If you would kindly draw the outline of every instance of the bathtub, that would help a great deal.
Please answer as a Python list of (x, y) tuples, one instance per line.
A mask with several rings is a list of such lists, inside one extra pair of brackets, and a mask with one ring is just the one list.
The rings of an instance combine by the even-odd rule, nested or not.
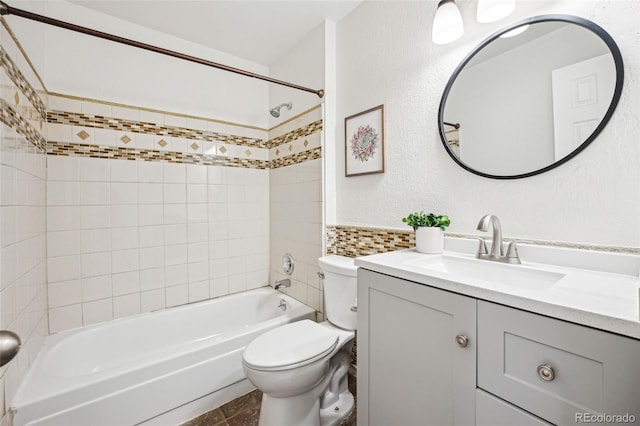
[[(15, 425), (120, 426), (143, 423), (154, 424), (153, 419), (165, 419), (155, 424), (178, 424), (194, 416), (215, 408), (215, 395), (226, 390), (222, 404), (253, 388), (244, 377), (241, 361), (242, 353), (247, 344), (263, 332), (286, 323), (314, 317), (314, 311), (303, 304), (268, 287), (258, 289), (152, 313), (148, 313), (48, 336), (14, 399), (10, 409)], [(188, 413), (183, 410), (195, 401), (209, 401), (210, 405)], [(167, 420), (167, 413), (180, 412), (187, 418)], [(282, 298), (286, 303), (286, 311), (278, 307)], [(240, 393), (234, 396), (230, 389)]]

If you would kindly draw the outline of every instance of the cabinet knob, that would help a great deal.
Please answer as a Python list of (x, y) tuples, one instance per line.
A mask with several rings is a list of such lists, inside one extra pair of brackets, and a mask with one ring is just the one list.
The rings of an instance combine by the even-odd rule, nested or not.
[(545, 365), (540, 365), (537, 367), (537, 371), (540, 378), (545, 381), (553, 381), (555, 378), (555, 373), (554, 368), (547, 364), (543, 364)]
[(457, 344), (461, 347), (463, 348), (467, 347), (468, 343), (468, 339), (466, 336), (462, 335), (457, 335), (455, 339)]

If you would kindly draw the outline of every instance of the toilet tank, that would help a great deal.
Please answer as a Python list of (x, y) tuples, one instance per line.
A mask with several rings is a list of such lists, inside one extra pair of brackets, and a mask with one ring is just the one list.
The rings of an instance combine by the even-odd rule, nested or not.
[(337, 255), (329, 255), (318, 258), (319, 267), (324, 275), (323, 286), (324, 290), (325, 314), (328, 321), (341, 328), (349, 330), (355, 330), (357, 323), (357, 312), (350, 309), (356, 305), (357, 289), (357, 267), (353, 264), (355, 259)]

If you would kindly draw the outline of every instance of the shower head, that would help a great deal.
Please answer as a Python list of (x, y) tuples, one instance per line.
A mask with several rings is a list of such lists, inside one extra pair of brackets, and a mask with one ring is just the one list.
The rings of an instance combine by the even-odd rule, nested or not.
[(292, 108), (292, 102), (287, 102), (289, 103), (284, 103), (276, 107), (270, 109), (270, 113), (273, 117), (278, 118), (280, 115), (280, 110), (282, 107), (286, 107), (289, 110), (293, 109)]

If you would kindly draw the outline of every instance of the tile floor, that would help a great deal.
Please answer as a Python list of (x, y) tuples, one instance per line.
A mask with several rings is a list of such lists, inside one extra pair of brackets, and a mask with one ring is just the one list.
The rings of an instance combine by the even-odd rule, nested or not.
[[(193, 419), (180, 426), (257, 426), (258, 424), (262, 393), (257, 389), (214, 410)], [(354, 406), (354, 409), (350, 415), (341, 422), (340, 426), (356, 426), (356, 410)], [(351, 392), (356, 396), (356, 376), (350, 373), (349, 376), (349, 387)]]

